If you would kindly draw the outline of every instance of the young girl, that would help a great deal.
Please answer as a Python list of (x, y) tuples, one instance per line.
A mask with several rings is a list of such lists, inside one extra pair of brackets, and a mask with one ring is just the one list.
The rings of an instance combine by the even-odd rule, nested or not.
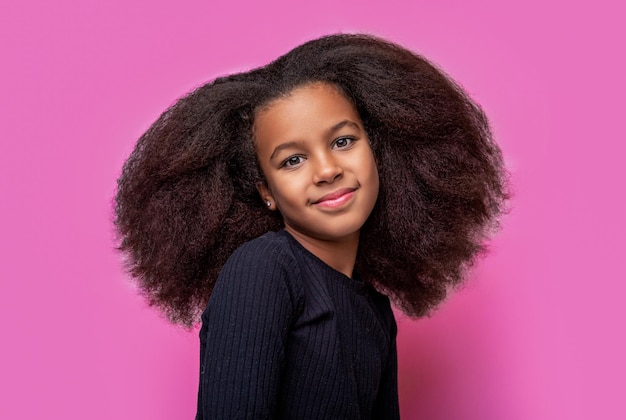
[(130, 269), (150, 303), (162, 309), (172, 321), (190, 326), (201, 319), (201, 365), (197, 418), (398, 419), (396, 327), (389, 299), (411, 317), (427, 315), (464, 276), (465, 271), (481, 252), (488, 233), (495, 227), (507, 195), (501, 153), (493, 141), (484, 114), (455, 83), (418, 55), (386, 41), (366, 35), (334, 35), (307, 42), (262, 68), (218, 79), (193, 91), (169, 108), (140, 139), (119, 177), (115, 222)]

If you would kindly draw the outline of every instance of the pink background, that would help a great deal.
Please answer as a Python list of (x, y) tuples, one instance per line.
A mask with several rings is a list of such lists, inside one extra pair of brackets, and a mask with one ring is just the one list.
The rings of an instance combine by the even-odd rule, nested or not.
[(189, 2), (44, 0), (36, 1), (4, 1), (0, 7), (0, 341), (0, 419), (190, 419), (195, 414), (198, 368), (198, 334), (168, 324), (136, 295), (113, 249), (111, 202), (120, 168), (137, 138), (175, 98), (197, 85), (223, 74), (263, 64), (309, 38), (338, 31), (365, 31), (389, 38), (430, 57), (458, 80), (486, 108), (512, 173), (516, 199), (490, 254), (478, 267), (467, 286), (451, 298), (432, 318), (418, 321), (399, 319), (400, 406), (404, 419), (625, 419), (626, 362), (624, 260), (625, 207), (623, 162), (625, 154), (624, 12), (616, 1), (573, 2), (564, 0), (511, 2), (454, 0), (422, 1), (276, 1), (243, 3), (223, 0)]

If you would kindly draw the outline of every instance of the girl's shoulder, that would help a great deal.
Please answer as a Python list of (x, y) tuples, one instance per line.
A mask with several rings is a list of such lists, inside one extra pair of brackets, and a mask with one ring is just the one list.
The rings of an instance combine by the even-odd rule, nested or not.
[(291, 255), (288, 241), (278, 232), (269, 232), (261, 236), (243, 244), (233, 252), (221, 270), (202, 316), (203, 328), (218, 319), (229, 325), (268, 325), (272, 322), (284, 321), (288, 323), (301, 312), (303, 305), (303, 289), (298, 267)]
[(286, 266), (292, 265), (297, 266), (293, 252), (289, 239), (289, 234), (282, 230), (280, 231), (271, 231), (266, 233), (239, 246), (233, 253), (226, 263), (227, 264), (234, 259), (239, 263), (255, 265), (268, 261), (274, 261)]
[(261, 292), (268, 289), (282, 290), (290, 296), (292, 301), (297, 301), (302, 294), (301, 269), (289, 239), (289, 234), (283, 231), (270, 231), (261, 236), (247, 242), (235, 250), (222, 268), (217, 280), (214, 292), (219, 291), (223, 288), (253, 291), (254, 290)]

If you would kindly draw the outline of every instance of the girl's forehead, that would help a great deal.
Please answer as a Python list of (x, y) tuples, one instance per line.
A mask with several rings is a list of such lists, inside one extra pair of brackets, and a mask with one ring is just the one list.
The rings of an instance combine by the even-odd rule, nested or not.
[(308, 131), (314, 132), (331, 127), (345, 120), (350, 121), (358, 125), (362, 125), (359, 115), (352, 103), (334, 85), (323, 83), (314, 83), (295, 88), (289, 94), (276, 99), (263, 109), (258, 112), (255, 119), (255, 136), (271, 135), (272, 137), (286, 135), (299, 135)]
[(319, 92), (323, 92), (324, 95), (339, 97), (346, 101), (350, 102), (339, 86), (337, 86), (331, 83), (322, 81), (311, 81), (295, 87), (287, 92), (269, 100), (265, 103), (258, 107), (254, 114), (258, 117), (278, 104), (286, 102), (292, 102), (300, 100), (304, 97), (308, 97), (310, 101), (315, 99), (311, 93)]

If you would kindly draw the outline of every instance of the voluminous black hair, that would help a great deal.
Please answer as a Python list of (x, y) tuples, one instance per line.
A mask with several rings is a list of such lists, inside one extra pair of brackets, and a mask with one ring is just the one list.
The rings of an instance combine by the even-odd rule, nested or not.
[(115, 223), (129, 271), (136, 278), (143, 294), (172, 320), (189, 326), (199, 321), (199, 312), (205, 307), (221, 267), (237, 246), (266, 232), (283, 228), (280, 213), (267, 210), (256, 189), (256, 184), (264, 179), (256, 159), (253, 135), (254, 113), (298, 87), (317, 82), (332, 84), (354, 104), (362, 120), (378, 164), (380, 188), (377, 204), (362, 230), (355, 269), (361, 277), (387, 295), (409, 316), (424, 316), (440, 302), (451, 287), (462, 282), (467, 269), (483, 251), (486, 239), (497, 225), (508, 195), (506, 173), (499, 148), (494, 142), (484, 112), (452, 80), (425, 59), (393, 43), (367, 35), (340, 34), (309, 41), (264, 67), (218, 79), (202, 86), (176, 102), (141, 137), (119, 177), (115, 209)]

